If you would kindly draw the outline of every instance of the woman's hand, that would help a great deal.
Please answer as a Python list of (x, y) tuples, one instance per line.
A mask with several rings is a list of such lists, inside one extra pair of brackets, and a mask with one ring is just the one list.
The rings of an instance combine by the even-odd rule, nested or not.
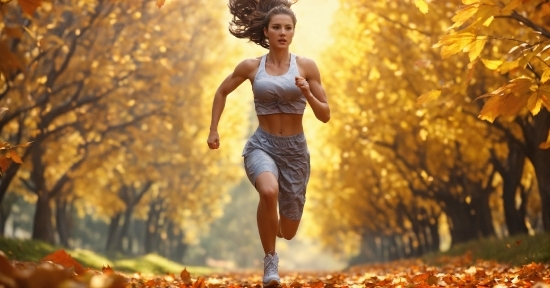
[(295, 76), (295, 85), (302, 91), (302, 95), (303, 94), (306, 96), (311, 93), (309, 84), (306, 80), (306, 79), (300, 76)]
[(218, 132), (216, 131), (211, 130), (208, 137), (207, 142), (208, 145), (210, 149), (218, 149), (220, 145), (220, 141)]

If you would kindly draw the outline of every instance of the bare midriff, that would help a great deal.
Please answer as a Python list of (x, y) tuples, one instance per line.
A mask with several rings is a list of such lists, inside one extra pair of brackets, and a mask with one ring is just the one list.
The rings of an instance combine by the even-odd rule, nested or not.
[(295, 114), (277, 113), (279, 114), (262, 115), (258, 115), (259, 126), (265, 131), (271, 134), (281, 136), (289, 136), (298, 134), (303, 131), (302, 121), (303, 115), (301, 114)]

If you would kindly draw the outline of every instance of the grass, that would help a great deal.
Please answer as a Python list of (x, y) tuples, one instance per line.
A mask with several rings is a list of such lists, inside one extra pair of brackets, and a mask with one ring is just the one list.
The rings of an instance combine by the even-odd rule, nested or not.
[(462, 256), (471, 253), (473, 262), (477, 259), (491, 260), (512, 265), (521, 265), (528, 264), (533, 262), (538, 263), (550, 263), (550, 232), (543, 234), (538, 234), (534, 236), (524, 235), (514, 236), (500, 239), (494, 238), (481, 239), (455, 245), (452, 248), (445, 252), (430, 254), (423, 256), (422, 259), (428, 263), (437, 264), (439, 258), (446, 256)]
[[(468, 254), (472, 256), (472, 263), (478, 259), (491, 260), (512, 265), (522, 265), (532, 263), (550, 263), (550, 233), (532, 236), (522, 235), (501, 239), (491, 238), (472, 241), (455, 245), (446, 252), (435, 253), (422, 256), (421, 259), (428, 264), (435, 265), (443, 264), (444, 256), (459, 257)], [(73, 258), (87, 268), (99, 269), (108, 265), (117, 271), (131, 273), (139, 272), (143, 274), (160, 274), (173, 273), (177, 275), (185, 268), (193, 275), (209, 275), (220, 271), (210, 267), (188, 266), (170, 260), (155, 254), (149, 254), (132, 258), (126, 258), (122, 256), (114, 256), (110, 257), (88, 250), (76, 249), (74, 250), (66, 250)], [(13, 239), (0, 237), (0, 251), (4, 252), (9, 259), (21, 261), (38, 262), (45, 256), (59, 249), (63, 248), (50, 245), (40, 241)]]
[[(149, 254), (142, 256), (130, 258), (119, 256), (109, 258), (104, 255), (88, 250), (79, 249), (71, 250), (65, 249), (74, 259), (85, 267), (99, 270), (104, 266), (110, 266), (116, 271), (131, 273), (139, 272), (143, 274), (163, 274), (170, 273), (179, 274), (185, 267), (193, 276), (200, 275), (206, 275), (220, 272), (214, 268), (195, 266), (186, 266), (180, 263), (175, 262), (155, 254)], [(0, 250), (11, 260), (30, 262), (39, 262), (42, 258), (51, 253), (62, 248), (38, 241), (30, 240), (13, 239), (0, 237)]]

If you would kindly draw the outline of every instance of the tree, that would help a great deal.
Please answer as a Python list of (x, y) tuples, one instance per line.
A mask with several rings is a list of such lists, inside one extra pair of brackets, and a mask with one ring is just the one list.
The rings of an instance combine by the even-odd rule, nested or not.
[[(505, 147), (515, 147), (512, 143), (523, 143), (519, 127), (512, 124), (493, 125), (477, 118), (481, 103), (472, 93), (498, 83), (498, 79), (486, 77), (487, 71), (470, 68), (467, 54), (443, 62), (432, 46), (450, 21), (446, 15), (452, 14), (459, 5), (458, 1), (432, 2), (424, 8), (421, 1), (405, 1), (404, 5), (386, 1), (342, 1), (334, 26), (335, 44), (326, 51), (322, 67), (338, 67), (337, 71), (324, 80), (333, 108), (333, 128), (325, 143), (328, 163), (323, 167), (321, 183), (314, 183), (319, 196), (314, 199), (321, 207), (332, 207), (331, 211), (315, 212), (322, 215), (324, 228), (318, 232), (330, 247), (354, 253), (366, 246), (396, 251), (407, 246), (403, 243), (413, 243), (414, 249), (407, 248), (409, 252), (397, 252), (394, 257), (405, 257), (409, 253), (422, 253), (440, 246), (438, 229), (449, 230), (453, 244), (495, 234), (493, 215), (498, 208), (492, 199), (500, 189), (497, 179), (506, 172), (495, 165), (503, 163)], [(522, 168), (514, 171), (522, 181), (507, 184), (515, 191), (527, 176)], [(524, 221), (519, 213), (511, 213), (512, 221)], [(507, 205), (515, 206), (515, 199), (503, 198)], [(464, 79), (472, 79), (471, 85), (464, 85)], [(496, 159), (492, 151), (499, 151)], [(431, 12), (423, 14), (428, 6)], [(421, 9), (413, 9), (416, 3)], [(387, 243), (380, 244), (383, 237)], [(343, 241), (348, 245), (337, 245)]]
[[(550, 231), (550, 172), (549, 164), (550, 158), (550, 111), (550, 102), (547, 89), (550, 70), (547, 61), (549, 35), (547, 17), (550, 11), (548, 2), (541, 2), (513, 0), (504, 2), (488, 0), (463, 0), (464, 7), (457, 9), (448, 35), (442, 35), (435, 47), (441, 47), (441, 58), (446, 58), (463, 51), (468, 54), (471, 70), (476, 69), (477, 63), (482, 62), (487, 69), (494, 71), (496, 76), (507, 82), (503, 85), (487, 85), (485, 93), (478, 98), (487, 98), (479, 114), (479, 118), (492, 122), (499, 116), (505, 121), (514, 122), (523, 132), (521, 141), (525, 143), (524, 152), (535, 167), (543, 209), (542, 214), (544, 230)], [(463, 83), (468, 84), (470, 79)]]
[[(99, 213), (98, 218), (113, 218), (126, 213), (126, 220), (116, 227), (114, 247), (120, 248), (120, 239), (128, 236), (127, 230), (133, 218), (144, 219), (155, 197), (167, 197), (169, 206), (163, 212), (172, 226), (164, 228), (172, 237), (174, 229), (193, 231), (202, 227), (219, 215), (220, 206), (229, 199), (221, 196), (236, 176), (231, 173), (220, 174), (218, 166), (227, 167), (234, 165), (225, 152), (210, 154), (202, 139), (206, 137), (209, 104), (218, 72), (224, 69), (222, 28), (218, 20), (220, 11), (199, 1), (184, 1), (159, 10), (152, 1), (135, 2), (87, 1), (68, 0), (54, 3), (45, 3), (33, 13), (33, 18), (22, 17), (16, 5), (1, 6), (9, 10), (10, 21), (18, 18), (37, 39), (24, 34), (17, 40), (11, 39), (12, 55), (25, 55), (20, 62), (29, 73), (14, 70), (14, 81), (5, 81), (7, 99), (18, 108), (2, 119), (2, 132), (35, 141), (22, 158), (31, 160), (20, 170), (14, 170), (12, 179), (3, 178), (0, 188), (22, 183), (37, 196), (34, 238), (53, 242), (55, 226), (63, 244), (68, 245), (71, 234), (68, 230), (72, 211), (83, 218), (89, 213)], [(52, 203), (55, 202), (56, 222), (52, 224)], [(177, 243), (189, 241), (189, 237), (176, 239)], [(183, 32), (172, 27), (188, 26)], [(25, 91), (36, 97), (28, 100)]]

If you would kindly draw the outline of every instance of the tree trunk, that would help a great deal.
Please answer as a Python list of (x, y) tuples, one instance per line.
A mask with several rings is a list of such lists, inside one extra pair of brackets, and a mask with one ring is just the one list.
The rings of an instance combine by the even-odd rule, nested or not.
[(161, 210), (161, 200), (157, 200), (150, 203), (147, 220), (146, 219), (145, 238), (145, 253), (150, 254), (148, 253), (158, 252), (158, 244), (156, 240)]
[(550, 149), (543, 149), (539, 148), (539, 145), (547, 141), (550, 125), (550, 112), (544, 108), (535, 116), (533, 116), (532, 123), (528, 120), (528, 124), (524, 124), (522, 128), (527, 145), (526, 152), (534, 167), (538, 184), (541, 202), (543, 228), (545, 232), (550, 232)]
[(542, 216), (543, 228), (545, 232), (550, 232), (550, 150), (541, 150), (537, 153), (534, 153), (540, 155), (537, 160), (533, 163), (535, 167), (536, 171), (536, 175), (538, 183), (541, 202)]
[(0, 236), (4, 236), (5, 234), (5, 229), (6, 223), (8, 218), (11, 213), (13, 206), (18, 199), (19, 198), (16, 194), (12, 193), (10, 193), (5, 195), (7, 196), (2, 200), (4, 201), (0, 201)]
[(526, 234), (528, 231), (525, 221), (525, 210), (517, 209), (516, 202), (516, 194), (518, 190), (518, 186), (511, 183), (506, 183), (514, 180), (503, 180), (503, 200), (505, 221), (507, 226), (508, 234), (510, 236), (518, 234)]
[(431, 238), (430, 245), (430, 252), (439, 251), (440, 247), (440, 237), (438, 229), (438, 222), (436, 218), (433, 222), (434, 223), (430, 222), (428, 226), (430, 234), (430, 240)]
[(67, 210), (68, 204), (66, 199), (62, 199), (59, 196), (56, 200), (56, 226), (59, 238), (59, 241), (62, 246), (67, 248), (69, 247), (70, 229), (70, 223), (69, 218), (67, 214)]
[(117, 213), (112, 217), (109, 225), (107, 238), (105, 248), (106, 252), (110, 252), (114, 250), (116, 241), (116, 238), (118, 238), (119, 223), (121, 215), (121, 213)]
[(36, 204), (36, 209), (34, 219), (33, 230), (32, 235), (32, 239), (39, 240), (43, 241), (50, 244), (54, 244), (54, 237), (52, 221), (52, 210), (50, 206), (50, 199), (48, 193), (39, 193), (38, 198)]
[(525, 234), (527, 233), (527, 227), (525, 223), (525, 209), (517, 209), (516, 196), (521, 185), (521, 180), (526, 156), (523, 150), (513, 142), (509, 140), (509, 152), (506, 160), (506, 164), (502, 164), (495, 155), (493, 155), (494, 165), (503, 180), (503, 196), (502, 194), (505, 220), (508, 232), (508, 235)]
[(0, 203), (2, 202), (4, 197), (6, 194), (10, 184), (13, 179), (17, 173), (21, 165), (14, 163), (12, 163), (5, 172), (3, 172), (1, 177), (0, 178)]
[(123, 240), (126, 239), (129, 241), (128, 234), (129, 227), (131, 223), (134, 206), (127, 208), (124, 214), (123, 222), (118, 235), (119, 237), (116, 238), (115, 246), (117, 251), (123, 251), (127, 253), (129, 252), (123, 245)]

